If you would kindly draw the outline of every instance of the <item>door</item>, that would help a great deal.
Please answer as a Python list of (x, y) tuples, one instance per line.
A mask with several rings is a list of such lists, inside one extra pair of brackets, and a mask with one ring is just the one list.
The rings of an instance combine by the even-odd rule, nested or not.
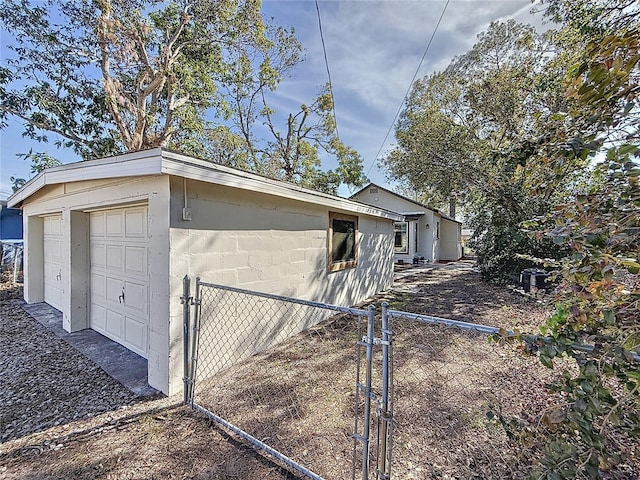
[(62, 279), (62, 216), (59, 214), (46, 216), (43, 218), (44, 226), (44, 236), (43, 240), (44, 256), (44, 301), (58, 310), (62, 310), (62, 298), (63, 294)]
[(91, 212), (90, 221), (90, 327), (146, 358), (148, 354), (149, 316), (148, 240), (148, 215), (146, 206), (131, 207)]

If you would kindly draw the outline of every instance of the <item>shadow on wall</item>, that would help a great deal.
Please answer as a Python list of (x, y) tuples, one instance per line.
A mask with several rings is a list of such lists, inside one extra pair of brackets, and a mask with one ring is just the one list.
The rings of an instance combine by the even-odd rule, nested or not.
[[(356, 304), (391, 286), (393, 275), (393, 232), (390, 221), (360, 217), (358, 258), (356, 267), (333, 272), (328, 271), (327, 244), (329, 213), (325, 206), (302, 211), (299, 203), (267, 204), (268, 196), (260, 205), (263, 215), (256, 215), (256, 206), (239, 203), (233, 204), (234, 215), (229, 215), (229, 203), (220, 206), (211, 201), (200, 206), (196, 200), (190, 201), (195, 211), (202, 211), (205, 205), (209, 207), (207, 218), (199, 216), (190, 222), (172, 221), (171, 247), (172, 297), (173, 306), (182, 294), (182, 278), (189, 273), (193, 289), (196, 275), (206, 282), (317, 302), (348, 306)], [(199, 368), (217, 371), (270, 347), (322, 321), (334, 313), (311, 308), (280, 309), (266, 299), (254, 298), (202, 288), (202, 317), (223, 318), (202, 326), (203, 329), (214, 328), (219, 353), (213, 366), (200, 365)], [(182, 341), (177, 326), (173, 325), (171, 343), (172, 357), (179, 358), (182, 351)], [(182, 214), (177, 208), (172, 208), (172, 220)]]

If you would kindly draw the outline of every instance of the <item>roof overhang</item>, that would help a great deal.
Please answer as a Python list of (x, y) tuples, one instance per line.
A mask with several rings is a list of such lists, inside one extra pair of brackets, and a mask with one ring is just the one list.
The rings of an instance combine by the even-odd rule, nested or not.
[(405, 221), (416, 221), (418, 220), (426, 214), (426, 212), (403, 212), (402, 214), (404, 217)]
[(316, 191), (216, 164), (159, 148), (135, 152), (102, 159), (74, 163), (48, 169), (41, 172), (8, 198), (7, 202), (10, 207), (21, 207), (24, 201), (46, 186), (70, 182), (142, 176), (171, 175), (254, 192), (258, 192), (349, 212), (383, 218), (395, 221), (403, 221), (403, 215), (350, 200)]

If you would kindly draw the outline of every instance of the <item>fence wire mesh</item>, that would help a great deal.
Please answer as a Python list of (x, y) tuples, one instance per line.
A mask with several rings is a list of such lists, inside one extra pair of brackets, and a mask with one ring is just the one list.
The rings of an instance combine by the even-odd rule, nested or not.
[(279, 460), (314, 479), (515, 479), (524, 478), (541, 453), (536, 445), (523, 448), (521, 432), (538, 428), (536, 423), (552, 401), (545, 388), (554, 373), (543, 366), (535, 356), (524, 356), (515, 343), (499, 340), (504, 331), (494, 328), (391, 310), (383, 305), (381, 318), (365, 310), (341, 308), (197, 282), (192, 359), (194, 384), (189, 398), (197, 409), (210, 413), (257, 440), (276, 452), (266, 451)]
[(393, 345), (391, 363), (393, 367), (393, 400), (392, 477), (406, 479), (442, 478), (447, 479), (503, 479), (524, 478), (532, 459), (525, 457), (518, 439), (509, 435), (509, 425), (501, 424), (500, 418), (517, 418), (521, 426), (531, 420), (526, 412), (543, 412), (549, 398), (545, 391), (545, 378), (549, 378), (549, 370), (542, 366), (537, 358), (524, 356), (510, 342), (490, 341), (491, 329), (470, 324), (448, 325), (434, 322), (430, 318), (390, 311), (390, 327), (393, 332)]
[(199, 331), (195, 339), (193, 403), (221, 418), (321, 477), (331, 479), (362, 478), (355, 470), (354, 455), (363, 456), (363, 444), (354, 441), (354, 429), (363, 432), (363, 424), (355, 425), (354, 418), (362, 416), (365, 395), (355, 388), (358, 373), (363, 371), (364, 348), (361, 341), (367, 330), (367, 311), (334, 307), (242, 291), (203, 283), (197, 285), (198, 314), (193, 321)]
[(23, 261), (24, 247), (22, 239), (13, 241), (9, 240), (4, 240), (0, 242), (0, 276), (2, 282), (10, 282), (14, 285), (23, 281)]

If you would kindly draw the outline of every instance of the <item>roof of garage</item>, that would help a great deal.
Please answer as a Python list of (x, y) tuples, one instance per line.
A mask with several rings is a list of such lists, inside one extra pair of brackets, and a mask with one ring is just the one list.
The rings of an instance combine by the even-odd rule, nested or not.
[(155, 148), (96, 160), (78, 162), (44, 170), (28, 182), (23, 187), (8, 198), (7, 202), (10, 207), (20, 207), (25, 200), (46, 186), (70, 182), (138, 176), (170, 175), (267, 194), (356, 213), (380, 217), (400, 222), (403, 217), (397, 213), (374, 207), (358, 202), (304, 188), (289, 183), (269, 179), (265, 177), (216, 164), (159, 148)]

